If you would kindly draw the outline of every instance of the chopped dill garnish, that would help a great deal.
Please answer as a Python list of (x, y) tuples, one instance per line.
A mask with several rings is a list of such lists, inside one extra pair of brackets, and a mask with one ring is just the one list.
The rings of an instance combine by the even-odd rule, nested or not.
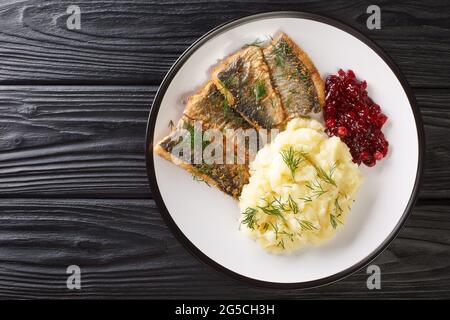
[(277, 246), (281, 246), (283, 249), (284, 250), (285, 249), (285, 245), (283, 239), (282, 239), (278, 242)]
[(248, 47), (252, 46), (261, 47), (264, 43), (266, 41), (262, 40), (259, 40), (261, 39), (257, 38), (252, 42), (244, 45), (244, 47)]
[(288, 206), (290, 210), (293, 214), (297, 214), (299, 212), (299, 208), (297, 203), (295, 202), (291, 196), (290, 194), (287, 201), (288, 205)]
[(257, 81), (254, 87), (254, 91), (256, 102), (259, 102), (266, 94), (266, 89), (264, 79), (263, 81), (262, 79)]
[(335, 214), (338, 218), (339, 217), (342, 215), (343, 211), (343, 210), (339, 204), (339, 196), (337, 196), (334, 203), (334, 208)]
[(212, 142), (205, 139), (204, 138), (202, 130), (198, 130), (198, 128), (194, 127), (192, 124), (188, 123), (187, 122), (186, 128), (189, 132), (190, 135), (191, 149), (194, 149), (196, 139), (200, 139), (202, 143), (202, 150), (203, 150)]
[(289, 169), (291, 173), (292, 178), (295, 182), (295, 171), (298, 169), (299, 165), (303, 159), (304, 158), (304, 154), (295, 151), (291, 145), (287, 150), (282, 150), (280, 153), (282, 157), (283, 160)]
[(272, 228), (275, 232), (276, 239), (278, 239), (278, 227), (277, 225), (270, 222), (269, 224), (270, 224)]
[(230, 89), (232, 87), (236, 87), (238, 84), (238, 80), (236, 76), (237, 75), (231, 74), (227, 76), (223, 79), (220, 79), (221, 82), (226, 89)]
[(282, 60), (284, 66), (284, 59), (286, 56), (287, 55), (291, 53), (291, 49), (285, 41), (279, 41), (273, 48), (273, 53), (274, 53), (276, 57), (276, 61), (278, 61), (279, 58), (281, 62)]
[(174, 128), (174, 122), (171, 120), (170, 119), (168, 126), (169, 127), (172, 132)]
[(284, 67), (285, 65), (284, 59), (279, 55), (277, 54), (275, 57), (275, 62), (278, 67)]
[[(193, 180), (199, 182), (203, 182), (209, 187), (211, 187), (211, 185), (205, 180), (201, 178), (194, 174), (192, 174), (192, 176)], [(203, 173), (200, 171), (199, 169), (200, 173)], [(205, 172), (204, 174), (206, 174)]]
[(292, 238), (294, 238), (294, 234), (289, 233), (285, 231), (278, 232), (279, 235), (285, 235), (289, 237), (291, 241), (295, 240)]
[(318, 179), (316, 179), (311, 183), (307, 183), (304, 185), (312, 191), (312, 196), (318, 198), (327, 192), (328, 192), (328, 190), (324, 190), (322, 185)]
[(317, 230), (317, 229), (310, 221), (298, 219), (299, 218), (295, 218), (299, 224), (302, 230)]
[(338, 162), (335, 162), (332, 166), (328, 174), (325, 170), (318, 166), (314, 166), (316, 170), (318, 178), (323, 181), (327, 183), (336, 187), (338, 186), (333, 178), (333, 175), (338, 165)]
[(339, 204), (339, 196), (337, 196), (334, 203), (334, 213), (330, 213), (330, 222), (333, 228), (336, 229), (337, 225), (342, 223), (339, 219), (343, 212), (343, 210)]
[(230, 113), (231, 113), (231, 110), (228, 102), (226, 98), (225, 97), (222, 101), (221, 106), (222, 106), (223, 114), (225, 118), (228, 118)]
[(312, 202), (312, 197), (310, 196), (306, 197), (299, 198), (299, 199), (304, 201), (305, 202)]
[(285, 74), (287, 70), (285, 60), (286, 56), (292, 52), (291, 48), (288, 45), (285, 41), (281, 41), (274, 45), (272, 51), (272, 52), (275, 56), (275, 64), (279, 67), (284, 68), (284, 72)]
[(202, 174), (209, 176), (212, 174), (212, 170), (210, 166), (207, 164), (202, 164), (199, 166), (195, 168)]
[(258, 208), (262, 210), (264, 213), (268, 215), (280, 217), (280, 218), (285, 219), (279, 206), (275, 205), (274, 207), (273, 203), (276, 201), (271, 201), (273, 202), (266, 202), (268, 203), (264, 206), (258, 206)]
[(340, 220), (333, 214), (330, 214), (330, 222), (334, 230), (335, 229), (336, 229), (338, 225), (338, 224), (342, 224)]
[(194, 147), (195, 137), (196, 131), (193, 125), (189, 123), (187, 123), (186, 128), (189, 131), (191, 143), (191, 149), (195, 148)]
[(264, 213), (271, 216), (275, 216), (285, 220), (284, 214), (291, 212), (296, 215), (299, 211), (298, 205), (289, 194), (287, 201), (285, 202), (282, 201), (281, 197), (278, 198), (274, 195), (272, 202), (265, 199), (266, 205), (256, 207)]
[(305, 82), (308, 80), (309, 74), (309, 73), (306, 67), (304, 65), (303, 68), (299, 66), (295, 67), (293, 71), (293, 75), (294, 77), (297, 76), (301, 81)]
[(242, 213), (245, 216), (241, 223), (244, 224), (246, 224), (248, 228), (254, 230), (255, 226), (257, 226), (257, 221), (255, 216), (258, 211), (257, 210), (257, 209), (249, 207)]
[[(274, 196), (274, 201), (272, 202), (272, 206), (278, 208), (279, 209), (282, 211), (288, 211), (289, 209), (288, 205), (284, 203), (281, 202), (281, 196), (279, 199), (275, 197)], [(277, 203), (277, 205), (275, 206), (273, 204), (273, 203)]]

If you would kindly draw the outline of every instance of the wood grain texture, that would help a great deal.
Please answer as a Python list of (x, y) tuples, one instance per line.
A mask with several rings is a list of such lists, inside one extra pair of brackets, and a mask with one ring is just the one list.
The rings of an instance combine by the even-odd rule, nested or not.
[(128, 197), (150, 197), (145, 167), (144, 145), (145, 141), (145, 132), (148, 115), (156, 87), (55, 87), (51, 86), (37, 87), (8, 87), (0, 87), (0, 196), (37, 196), (113, 197), (117, 198)]
[(416, 92), (417, 102), (421, 111), (425, 127), (426, 153), (425, 172), (421, 195), (423, 197), (437, 199), (446, 198), (450, 198), (450, 173), (449, 169), (450, 159), (450, 144), (449, 140), (450, 134), (450, 90), (421, 90)]
[[(172, 236), (164, 224), (152, 200), (74, 199), (63, 200), (25, 199), (2, 199), (0, 205), (0, 298), (97, 298), (101, 297), (116, 298), (250, 298), (373, 298), (382, 297), (450, 298), (450, 203), (427, 203), (419, 204), (400, 235), (374, 263), (380, 266), (382, 273), (382, 289), (378, 291), (369, 291), (366, 286), (367, 275), (365, 269), (346, 279), (332, 285), (310, 290), (270, 290), (253, 287), (232, 280), (203, 265), (185, 251)], [(66, 287), (66, 267), (71, 264), (80, 265), (82, 290), (69, 291)]]
[(347, 23), (372, 38), (394, 58), (414, 87), (450, 87), (447, 76), (450, 72), (450, 7), (446, 0), (418, 1), (377, 1), (382, 11), (382, 29), (370, 31), (366, 27), (366, 9), (373, 1), (273, 1), (265, 0), (253, 1), (207, 0), (185, 1), (181, 0), (167, 1), (76, 1), (81, 9), (81, 30), (67, 30), (66, 23), (68, 16), (66, 9), (74, 1), (26, 1), (4, 0), (0, 6), (0, 82), (11, 84), (88, 84), (157, 84), (178, 56), (199, 37), (217, 25), (239, 17), (263, 11), (286, 10), (306, 11), (327, 15)]
[[(156, 87), (76, 86), (45, 86), (41, 87), (17, 86), (0, 86), (0, 197), (72, 197), (151, 198), (146, 175), (144, 150), (146, 122)], [(450, 93), (445, 90), (419, 90), (416, 95), (424, 117), (427, 142), (427, 163), (424, 183), (421, 193), (421, 198), (450, 198), (450, 176), (447, 166), (450, 161), (450, 146), (445, 142), (450, 133)]]

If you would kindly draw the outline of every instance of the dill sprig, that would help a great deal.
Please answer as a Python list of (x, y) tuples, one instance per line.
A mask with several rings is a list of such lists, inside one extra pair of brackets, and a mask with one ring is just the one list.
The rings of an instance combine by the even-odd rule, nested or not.
[(248, 47), (252, 46), (261, 47), (264, 43), (266, 41), (262, 40), (259, 40), (261, 39), (257, 38), (252, 42), (244, 45), (244, 47)]
[(280, 41), (274, 46), (272, 51), (275, 55), (275, 59), (277, 66), (284, 67), (285, 63), (285, 59), (288, 54), (291, 53), (291, 49), (285, 41)]
[(314, 197), (318, 198), (324, 194), (328, 192), (328, 190), (323, 189), (323, 187), (319, 180), (317, 179), (316, 179), (311, 183), (306, 183), (305, 186), (310, 189), (312, 193), (312, 197)]
[(299, 224), (302, 230), (307, 230), (309, 231), (313, 230), (317, 230), (317, 228), (309, 221), (296, 218), (295, 218), (296, 220)]
[(228, 74), (230, 75), (226, 75), (223, 79), (220, 79), (221, 83), (225, 89), (229, 89), (237, 86), (238, 84), (238, 79), (235, 74)]
[(275, 62), (278, 67), (284, 67), (285, 65), (284, 58), (280, 56), (282, 55), (280, 55), (276, 54), (275, 58)]
[(275, 233), (275, 238), (276, 240), (280, 239), (276, 245), (276, 246), (283, 247), (281, 248), (285, 249), (284, 239), (279, 235), (286, 235), (290, 237), (291, 241), (293, 241), (293, 234), (290, 234), (284, 231), (280, 232), (278, 227), (276, 224), (270, 223), (270, 225), (274, 231)]
[(264, 206), (258, 206), (258, 208), (262, 210), (265, 214), (272, 216), (276, 216), (282, 218), (280, 219), (285, 219), (279, 206), (275, 205), (274, 207), (273, 203), (277, 201), (273, 201), (271, 202), (266, 202), (268, 203)]
[(170, 119), (168, 126), (170, 129), (170, 131), (173, 131), (175, 126), (173, 121), (171, 120)]
[(284, 220), (285, 220), (284, 214), (291, 212), (296, 215), (299, 211), (298, 205), (289, 194), (287, 201), (283, 202), (280, 196), (278, 199), (275, 195), (272, 201), (265, 200), (267, 205), (257, 207), (264, 213), (268, 215), (279, 217)]
[(209, 187), (211, 187), (211, 185), (205, 180), (199, 177), (194, 174), (192, 174), (192, 177), (194, 181), (199, 182), (203, 182)]
[(311, 196), (306, 196), (308, 197), (304, 197), (298, 198), (301, 200), (305, 202), (312, 202), (312, 200), (313, 200)]
[[(274, 197), (274, 199), (272, 203), (272, 206), (277, 208), (281, 210), (282, 211), (288, 211), (289, 209), (288, 205), (284, 203), (281, 201), (281, 197), (279, 198)], [(273, 202), (274, 203), (278, 204), (275, 206), (273, 206)]]
[(300, 77), (301, 80), (305, 82), (306, 81), (308, 80), (308, 76), (303, 74), (301, 74)]
[(225, 118), (228, 118), (231, 112), (230, 106), (227, 99), (225, 98), (224, 97), (221, 103), (223, 114)]
[(291, 145), (287, 150), (282, 150), (280, 153), (282, 157), (283, 160), (289, 169), (291, 173), (292, 178), (295, 182), (295, 172), (298, 168), (301, 162), (304, 158), (304, 153), (295, 151)]
[(291, 196), (290, 194), (288, 197), (287, 203), (290, 210), (293, 214), (297, 214), (299, 212), (299, 208), (297, 203), (295, 202)]
[(280, 235), (284, 235), (288, 237), (290, 237), (288, 238), (292, 241), (294, 241), (294, 234), (289, 233), (285, 231), (281, 231), (281, 233), (279, 230), (278, 234)]
[(275, 232), (275, 239), (278, 239), (278, 227), (277, 225), (272, 223), (271, 221), (269, 224)]
[(342, 221), (338, 218), (342, 215), (343, 211), (339, 203), (339, 196), (337, 196), (334, 202), (334, 213), (330, 213), (330, 222), (333, 228), (336, 229), (336, 227), (339, 225), (337, 224), (342, 224)]
[(264, 79), (263, 81), (262, 79), (257, 81), (254, 87), (254, 91), (256, 102), (259, 102), (265, 95), (266, 97), (266, 89)]
[(337, 196), (334, 203), (334, 211), (337, 217), (340, 217), (342, 215), (343, 211), (343, 210), (339, 204), (339, 196)]
[(342, 223), (334, 214), (330, 214), (330, 224), (332, 225), (333, 229), (336, 229), (338, 225), (338, 224), (342, 224)]
[(212, 142), (206, 139), (205, 138), (201, 128), (200, 131), (198, 128), (193, 126), (191, 123), (187, 123), (186, 128), (190, 134), (191, 150), (194, 149), (195, 143), (199, 138), (202, 143), (202, 151)]
[(241, 223), (247, 225), (247, 227), (253, 230), (254, 230), (255, 226), (257, 226), (256, 213), (257, 215), (258, 210), (254, 208), (249, 207), (242, 213), (244, 216), (244, 218)]
[[(211, 176), (212, 172), (210, 165), (203, 163), (195, 167), (198, 173), (208, 176)], [(192, 174), (193, 180), (199, 182), (204, 182), (208, 187), (212, 187), (211, 186), (208, 182), (195, 174)]]
[(336, 161), (332, 166), (329, 172), (327, 173), (324, 169), (319, 166), (315, 165), (314, 166), (316, 170), (318, 178), (323, 181), (327, 183), (336, 187), (338, 186), (333, 178), (333, 175), (339, 163)]

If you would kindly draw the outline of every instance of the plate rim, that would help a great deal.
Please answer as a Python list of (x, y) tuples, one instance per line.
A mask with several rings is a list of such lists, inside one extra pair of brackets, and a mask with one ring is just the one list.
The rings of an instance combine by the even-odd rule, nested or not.
[[(154, 200), (164, 221), (172, 233), (187, 251), (203, 263), (217, 271), (239, 281), (260, 287), (276, 289), (301, 289), (312, 288), (330, 284), (348, 277), (368, 264), (381, 254), (397, 236), (412, 211), (417, 200), (420, 187), (423, 177), (425, 162), (425, 136), (422, 118), (412, 89), (398, 66), (388, 54), (371, 39), (351, 26), (328, 16), (302, 11), (270, 11), (245, 16), (223, 23), (207, 32), (186, 49), (174, 63), (167, 73), (157, 91), (152, 104), (147, 122), (145, 151), (147, 175)], [(176, 224), (165, 205), (157, 183), (153, 159), (153, 139), (157, 116), (164, 96), (173, 79), (185, 62), (196, 50), (213, 37), (227, 31), (232, 28), (253, 21), (268, 18), (297, 18), (310, 20), (328, 24), (354, 36), (372, 49), (388, 66), (397, 78), (406, 94), (412, 110), (416, 126), (418, 142), (418, 162), (414, 185), (407, 205), (402, 215), (393, 230), (376, 249), (369, 253), (362, 259), (348, 268), (329, 276), (309, 281), (295, 282), (273, 282), (252, 278), (231, 270), (210, 258), (192, 243)]]

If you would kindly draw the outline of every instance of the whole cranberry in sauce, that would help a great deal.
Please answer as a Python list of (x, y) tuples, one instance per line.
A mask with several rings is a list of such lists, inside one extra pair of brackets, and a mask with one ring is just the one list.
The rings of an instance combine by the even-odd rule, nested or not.
[(382, 112), (380, 106), (373, 101), (368, 95), (366, 90), (367, 84), (365, 81), (359, 81), (352, 70), (344, 71), (340, 69), (337, 75), (331, 75), (326, 78), (326, 101), (324, 109), (324, 116), (326, 128), (326, 133), (330, 136), (338, 136), (349, 148), (354, 162), (358, 164), (363, 163), (370, 167), (375, 165), (375, 163), (385, 157), (388, 151), (388, 143), (381, 129), (388, 119)]

